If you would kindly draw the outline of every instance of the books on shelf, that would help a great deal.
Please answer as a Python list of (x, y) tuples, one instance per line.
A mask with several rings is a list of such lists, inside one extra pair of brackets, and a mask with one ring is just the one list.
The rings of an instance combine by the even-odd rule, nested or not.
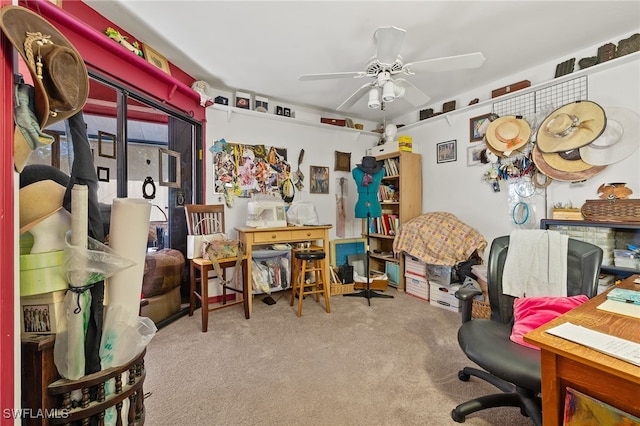
[(379, 200), (384, 203), (385, 202), (395, 202), (399, 201), (399, 190), (397, 186), (390, 184), (381, 184), (378, 190)]
[(382, 217), (371, 218), (370, 223), (370, 227), (369, 232), (375, 234), (379, 234), (391, 236), (396, 236), (399, 225), (399, 216), (396, 214), (382, 214)]
[(385, 176), (395, 176), (399, 175), (399, 159), (397, 158), (389, 158), (383, 160), (383, 167), (385, 171)]

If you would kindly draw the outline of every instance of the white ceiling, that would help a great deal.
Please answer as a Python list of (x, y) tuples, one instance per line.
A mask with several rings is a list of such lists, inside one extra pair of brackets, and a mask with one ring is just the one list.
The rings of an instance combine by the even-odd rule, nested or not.
[[(265, 96), (275, 101), (333, 111), (364, 83), (367, 79), (337, 79), (300, 82), (298, 76), (304, 74), (355, 71), (362, 71), (376, 50), (373, 34), (378, 27), (393, 25), (408, 30), (399, 55), (407, 62), (482, 51), (486, 59), (481, 68), (438, 73), (423, 73), (405, 78), (431, 97), (430, 105), (439, 105), (463, 93), (550, 61), (570, 59), (578, 51), (609, 42), (618, 43), (620, 35), (640, 32), (640, 1), (285, 1), (198, 1), (84, 0), (87, 4), (140, 41), (149, 45), (197, 80), (204, 80), (212, 87), (229, 91), (239, 90)], [(380, 110), (368, 110), (366, 97), (341, 115), (378, 122), (383, 118)], [(387, 118), (394, 118), (419, 109), (401, 99), (387, 105)]]

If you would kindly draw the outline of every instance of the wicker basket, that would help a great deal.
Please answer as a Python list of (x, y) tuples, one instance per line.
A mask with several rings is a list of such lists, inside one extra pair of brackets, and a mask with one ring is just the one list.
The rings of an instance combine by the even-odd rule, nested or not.
[(587, 200), (581, 209), (582, 214), (586, 220), (596, 221), (619, 222), (640, 222), (640, 199), (613, 199), (611, 200)]
[(331, 296), (343, 294), (349, 294), (354, 292), (354, 285), (353, 283), (349, 284), (345, 284), (337, 283), (339, 284), (332, 283), (331, 286)]
[(491, 310), (489, 302), (482, 301), (474, 299), (472, 303), (472, 318), (483, 319), (489, 319), (491, 314)]

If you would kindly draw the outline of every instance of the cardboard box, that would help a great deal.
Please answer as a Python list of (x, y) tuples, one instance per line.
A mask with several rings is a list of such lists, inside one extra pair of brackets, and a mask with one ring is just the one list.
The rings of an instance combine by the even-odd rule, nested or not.
[(405, 291), (406, 293), (429, 302), (429, 282), (425, 279), (420, 279), (414, 278), (410, 276), (405, 275)]
[(64, 315), (63, 308), (63, 301), (65, 296), (66, 290), (63, 290), (31, 296), (21, 297), (21, 332), (25, 334), (53, 334), (57, 333), (65, 328), (66, 324), (63, 320)]
[(425, 280), (427, 279), (427, 265), (423, 262), (416, 258), (405, 253), (405, 276), (410, 276), (408, 277), (415, 278)]
[(460, 284), (454, 285), (437, 285), (430, 281), (429, 284), (429, 298), (430, 304), (441, 308), (455, 312), (461, 312), (461, 301), (455, 297), (455, 292), (460, 288)]
[(43, 253), (20, 255), (20, 296), (29, 296), (67, 289), (68, 283), (63, 274), (61, 268), (64, 257), (64, 251), (60, 250)]

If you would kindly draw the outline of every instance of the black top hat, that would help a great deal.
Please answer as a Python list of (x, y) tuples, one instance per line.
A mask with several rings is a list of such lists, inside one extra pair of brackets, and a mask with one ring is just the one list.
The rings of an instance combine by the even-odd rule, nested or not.
[(366, 156), (362, 158), (362, 163), (356, 166), (365, 173), (374, 174), (381, 170), (382, 166), (381, 162), (376, 161), (376, 158), (372, 156)]

